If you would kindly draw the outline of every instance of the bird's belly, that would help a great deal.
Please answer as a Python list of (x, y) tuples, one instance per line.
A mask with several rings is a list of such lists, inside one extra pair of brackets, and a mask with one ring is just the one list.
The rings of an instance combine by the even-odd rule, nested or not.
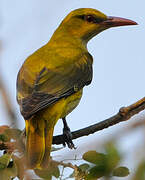
[(41, 116), (43, 116), (44, 119), (50, 122), (51, 125), (55, 125), (58, 120), (59, 119), (60, 119), (66, 116), (76, 108), (76, 107), (79, 103), (82, 96), (82, 90), (83, 92), (82, 88), (81, 90), (75, 93), (70, 96), (66, 97), (68, 98), (63, 98), (55, 103), (56, 104), (53, 104), (47, 108), (43, 110), (40, 112)]
[(82, 96), (82, 90), (79, 91), (72, 95), (66, 98), (65, 99), (66, 103), (64, 108), (64, 112), (62, 113), (61, 118), (62, 118), (66, 116), (70, 113), (76, 108), (79, 103)]

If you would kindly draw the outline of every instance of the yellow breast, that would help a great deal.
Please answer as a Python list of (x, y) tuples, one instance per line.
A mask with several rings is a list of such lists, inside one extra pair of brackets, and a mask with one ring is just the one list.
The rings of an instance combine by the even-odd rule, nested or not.
[(66, 116), (76, 108), (79, 103), (82, 96), (82, 94), (83, 90), (81, 88), (81, 90), (77, 92), (66, 98), (63, 98), (54, 104), (53, 104), (47, 108), (43, 110), (40, 112), (43, 117), (45, 120), (53, 122), (55, 125), (57, 121), (57, 120), (62, 118)]
[(61, 118), (65, 117), (66, 116), (70, 113), (76, 108), (79, 103), (82, 96), (82, 90), (83, 92), (82, 88), (81, 90), (70, 96), (64, 99), (65, 100), (65, 104), (64, 111), (61, 116)]

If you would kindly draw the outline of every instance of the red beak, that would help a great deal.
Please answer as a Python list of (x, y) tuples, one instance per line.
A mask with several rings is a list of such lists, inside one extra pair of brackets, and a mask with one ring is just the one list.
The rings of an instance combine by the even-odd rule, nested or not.
[(124, 26), (131, 25), (136, 25), (138, 24), (134, 21), (127, 19), (118, 17), (108, 16), (107, 20), (101, 23), (104, 25), (110, 27)]

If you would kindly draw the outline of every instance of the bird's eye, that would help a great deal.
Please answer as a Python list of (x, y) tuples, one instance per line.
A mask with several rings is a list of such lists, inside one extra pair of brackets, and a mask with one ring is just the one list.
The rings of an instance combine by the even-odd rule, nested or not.
[(95, 18), (94, 17), (90, 15), (86, 15), (85, 17), (84, 15), (84, 20), (88, 21), (89, 22), (94, 22), (95, 20)]
[(77, 17), (79, 17), (79, 18), (90, 23), (100, 23), (104, 21), (104, 19), (98, 18), (91, 15), (82, 15)]

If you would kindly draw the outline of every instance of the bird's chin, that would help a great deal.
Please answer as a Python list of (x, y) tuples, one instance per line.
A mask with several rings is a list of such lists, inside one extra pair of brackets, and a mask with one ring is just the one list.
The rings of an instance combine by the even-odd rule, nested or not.
[(116, 27), (121, 26), (136, 25), (138, 24), (136, 22), (129, 19), (122, 18), (118, 17), (109, 16), (106, 18), (108, 19), (102, 22), (101, 21), (101, 25), (105, 26), (107, 28)]

